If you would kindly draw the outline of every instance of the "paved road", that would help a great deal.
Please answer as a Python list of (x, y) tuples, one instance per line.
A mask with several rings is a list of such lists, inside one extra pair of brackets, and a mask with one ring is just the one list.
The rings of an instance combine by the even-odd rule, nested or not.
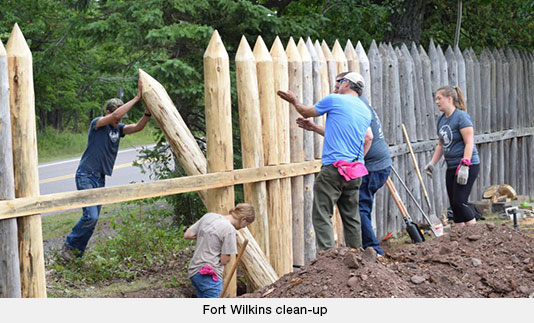
[[(75, 173), (79, 163), (80, 158), (66, 160), (47, 163), (39, 165), (40, 193), (42, 195), (64, 192), (76, 191), (75, 180)], [(139, 167), (132, 166), (132, 162), (137, 160), (138, 151), (141, 147), (119, 150), (117, 157), (112, 177), (106, 176), (106, 186), (112, 186), (128, 184), (133, 182), (138, 183), (142, 181), (147, 182), (152, 181), (147, 174), (142, 174)]]

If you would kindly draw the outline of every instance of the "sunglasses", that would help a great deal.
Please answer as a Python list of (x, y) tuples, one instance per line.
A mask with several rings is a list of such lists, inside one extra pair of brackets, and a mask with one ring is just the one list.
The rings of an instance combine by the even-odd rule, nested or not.
[(336, 83), (342, 83), (348, 80), (344, 78), (341, 79), (337, 80), (336, 79)]

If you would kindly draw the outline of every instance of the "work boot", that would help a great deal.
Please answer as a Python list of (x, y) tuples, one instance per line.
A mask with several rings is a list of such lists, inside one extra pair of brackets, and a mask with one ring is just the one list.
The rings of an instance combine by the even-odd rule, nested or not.
[(75, 249), (72, 248), (65, 244), (64, 243), (61, 253), (62, 258), (67, 262), (71, 262), (73, 260), (77, 257), (77, 253)]

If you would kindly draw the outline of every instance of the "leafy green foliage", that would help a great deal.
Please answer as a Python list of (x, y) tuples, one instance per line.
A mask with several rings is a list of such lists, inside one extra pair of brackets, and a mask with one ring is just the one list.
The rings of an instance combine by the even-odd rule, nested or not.
[[(77, 259), (70, 263), (66, 264), (58, 257), (51, 265), (53, 272), (54, 279), (89, 284), (116, 279), (133, 279), (137, 276), (147, 272), (154, 266), (160, 266), (175, 258), (178, 252), (191, 243), (183, 239), (184, 227), (175, 225), (165, 220), (166, 210), (153, 207), (144, 215), (138, 215), (139, 209), (124, 210), (124, 214), (113, 222), (112, 227), (117, 234), (103, 242), (97, 243), (94, 248), (87, 251), (83, 258)], [(144, 202), (140, 202), (141, 208)]]

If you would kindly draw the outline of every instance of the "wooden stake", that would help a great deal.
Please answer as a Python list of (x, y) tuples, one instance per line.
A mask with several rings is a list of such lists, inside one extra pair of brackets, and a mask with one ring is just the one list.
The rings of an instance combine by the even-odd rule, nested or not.
[[(314, 174), (303, 176), (303, 228), (304, 250), (304, 262), (306, 263), (316, 258), (316, 243), (315, 234), (312, 221), (313, 192)], [(312, 58), (303, 39), (300, 38), (297, 46), (302, 62), (302, 101), (304, 105), (309, 106), (313, 105), (313, 96), (314, 92), (313, 79)], [(313, 132), (309, 131), (303, 131), (303, 140), (304, 158), (308, 161), (314, 160), (314, 139)]]
[[(233, 169), (233, 154), (232, 131), (230, 77), (229, 59), (219, 34), (215, 31), (204, 54), (204, 70), (206, 110), (205, 114), (206, 120), (207, 154), (207, 173), (225, 171)], [(234, 186), (207, 191), (207, 211), (227, 214), (234, 205)], [(236, 279), (233, 278), (229, 286), (227, 296), (236, 297)], [(236, 257), (232, 257), (232, 259), (225, 267), (224, 276), (227, 280), (228, 271)]]
[[(264, 166), (279, 164), (279, 149), (277, 123), (277, 118), (272, 116), (277, 116), (275, 83), (272, 58), (261, 36), (259, 36), (254, 47), (253, 55), (256, 63), (257, 79), (259, 94), (259, 105), (261, 113), (264, 160)], [(268, 226), (265, 227), (265, 235), (267, 235), (268, 246), (265, 250), (266, 255), (273, 266), (275, 262), (279, 262), (284, 255), (279, 254), (281, 248), (277, 248), (273, 253), (270, 249), (272, 239), (277, 239), (276, 245), (279, 246), (279, 242), (284, 238), (281, 235), (283, 231), (281, 227), (282, 223), (282, 213), (280, 180), (267, 181), (267, 213), (269, 216)], [(274, 255), (278, 259), (274, 262), (270, 257)]]
[[(39, 195), (39, 185), (35, 107), (35, 102), (33, 82), (32, 55), (24, 37), (17, 24), (15, 24), (7, 45), (7, 49), (10, 90), (10, 99), (12, 130), (15, 191), (15, 197), (31, 197)], [(41, 224), (41, 216), (37, 214), (18, 219), (19, 252), (20, 262), (22, 297), (46, 297), (46, 289), (43, 242)]]
[[(142, 98), (144, 104), (149, 110), (164, 132), (167, 141), (171, 147), (175, 157), (188, 175), (196, 175), (206, 173), (207, 167), (206, 159), (195, 139), (176, 108), (164, 87), (147, 73), (139, 69), (139, 77), (143, 83)], [(205, 205), (207, 200), (207, 191), (200, 191), (198, 192)]]
[[(312, 60), (313, 89), (313, 97), (312, 104), (317, 103), (323, 97), (322, 92), (321, 63), (322, 64), (314, 45), (310, 38), (308, 37), (306, 44)], [(321, 159), (323, 141), (324, 137), (316, 133), (313, 133), (314, 145), (313, 151), (315, 159)], [(315, 122), (324, 125), (322, 116), (312, 118)]]
[[(11, 200), (15, 198), (14, 178), (13, 167), (13, 157), (9, 100), (9, 85), (7, 53), (2, 42), (0, 40), (0, 200)], [(17, 219), (0, 220), (0, 262), (1, 266), (0, 275), (0, 298), (21, 298), (21, 292), (17, 232)]]
[[(264, 166), (264, 159), (262, 137), (262, 123), (259, 103), (258, 82), (256, 72), (256, 65), (254, 56), (245, 37), (243, 36), (237, 51), (235, 60), (236, 66), (236, 76), (238, 99), (240, 129), (242, 134), (241, 139), (243, 168), (256, 168)], [(256, 212), (256, 220), (250, 225), (250, 230), (260, 247), (267, 256), (269, 254), (267, 201), (266, 182), (258, 182), (244, 185), (244, 189), (245, 201), (253, 206)]]
[(348, 39), (347, 42), (344, 52), (347, 59), (348, 66), (348, 70), (352, 72), (356, 72), (359, 73), (360, 71), (360, 64), (357, 53), (356, 52), (350, 39)]
[[(295, 177), (291, 179), (292, 205), (293, 223), (292, 227), (293, 231), (293, 266), (304, 266), (304, 247), (303, 206), (304, 202), (303, 198), (304, 194), (303, 189), (303, 177)], [(293, 38), (290, 39), (286, 48), (286, 52), (288, 59), (289, 81), (289, 90), (293, 91), (301, 103), (302, 101), (302, 59)], [(304, 160), (303, 143), (303, 129), (299, 128), (295, 121), (300, 116), (294, 107), (290, 107), (289, 111), (290, 115), (290, 130), (291, 162), (299, 162)]]
[[(279, 277), (293, 271), (292, 228), (292, 219), (291, 178), (280, 179), (280, 203), (281, 207), (280, 212), (280, 217), (272, 217), (270, 220), (270, 260)], [(287, 164), (291, 163), (290, 146), (289, 112), (290, 106), (286, 101), (277, 96), (275, 97), (278, 140), (278, 144), (279, 160), (280, 164)], [(288, 67), (288, 59), (280, 39), (277, 36), (270, 50), (270, 54), (273, 61), (274, 90), (289, 90)], [(278, 233), (272, 233), (276, 228), (280, 229)], [(278, 241), (275, 237), (279, 237)]]
[(331, 51), (330, 50), (326, 42), (323, 40), (321, 44), (322, 51), (326, 61), (327, 65), (328, 76), (329, 84), (329, 92), (327, 93), (331, 93), (334, 91), (336, 79), (337, 73), (338, 75), (337, 69), (337, 65)]
[(338, 40), (336, 38), (332, 51), (332, 56), (333, 56), (336, 63), (337, 69), (337, 74), (344, 72), (348, 72), (349, 71), (347, 59), (343, 50)]

